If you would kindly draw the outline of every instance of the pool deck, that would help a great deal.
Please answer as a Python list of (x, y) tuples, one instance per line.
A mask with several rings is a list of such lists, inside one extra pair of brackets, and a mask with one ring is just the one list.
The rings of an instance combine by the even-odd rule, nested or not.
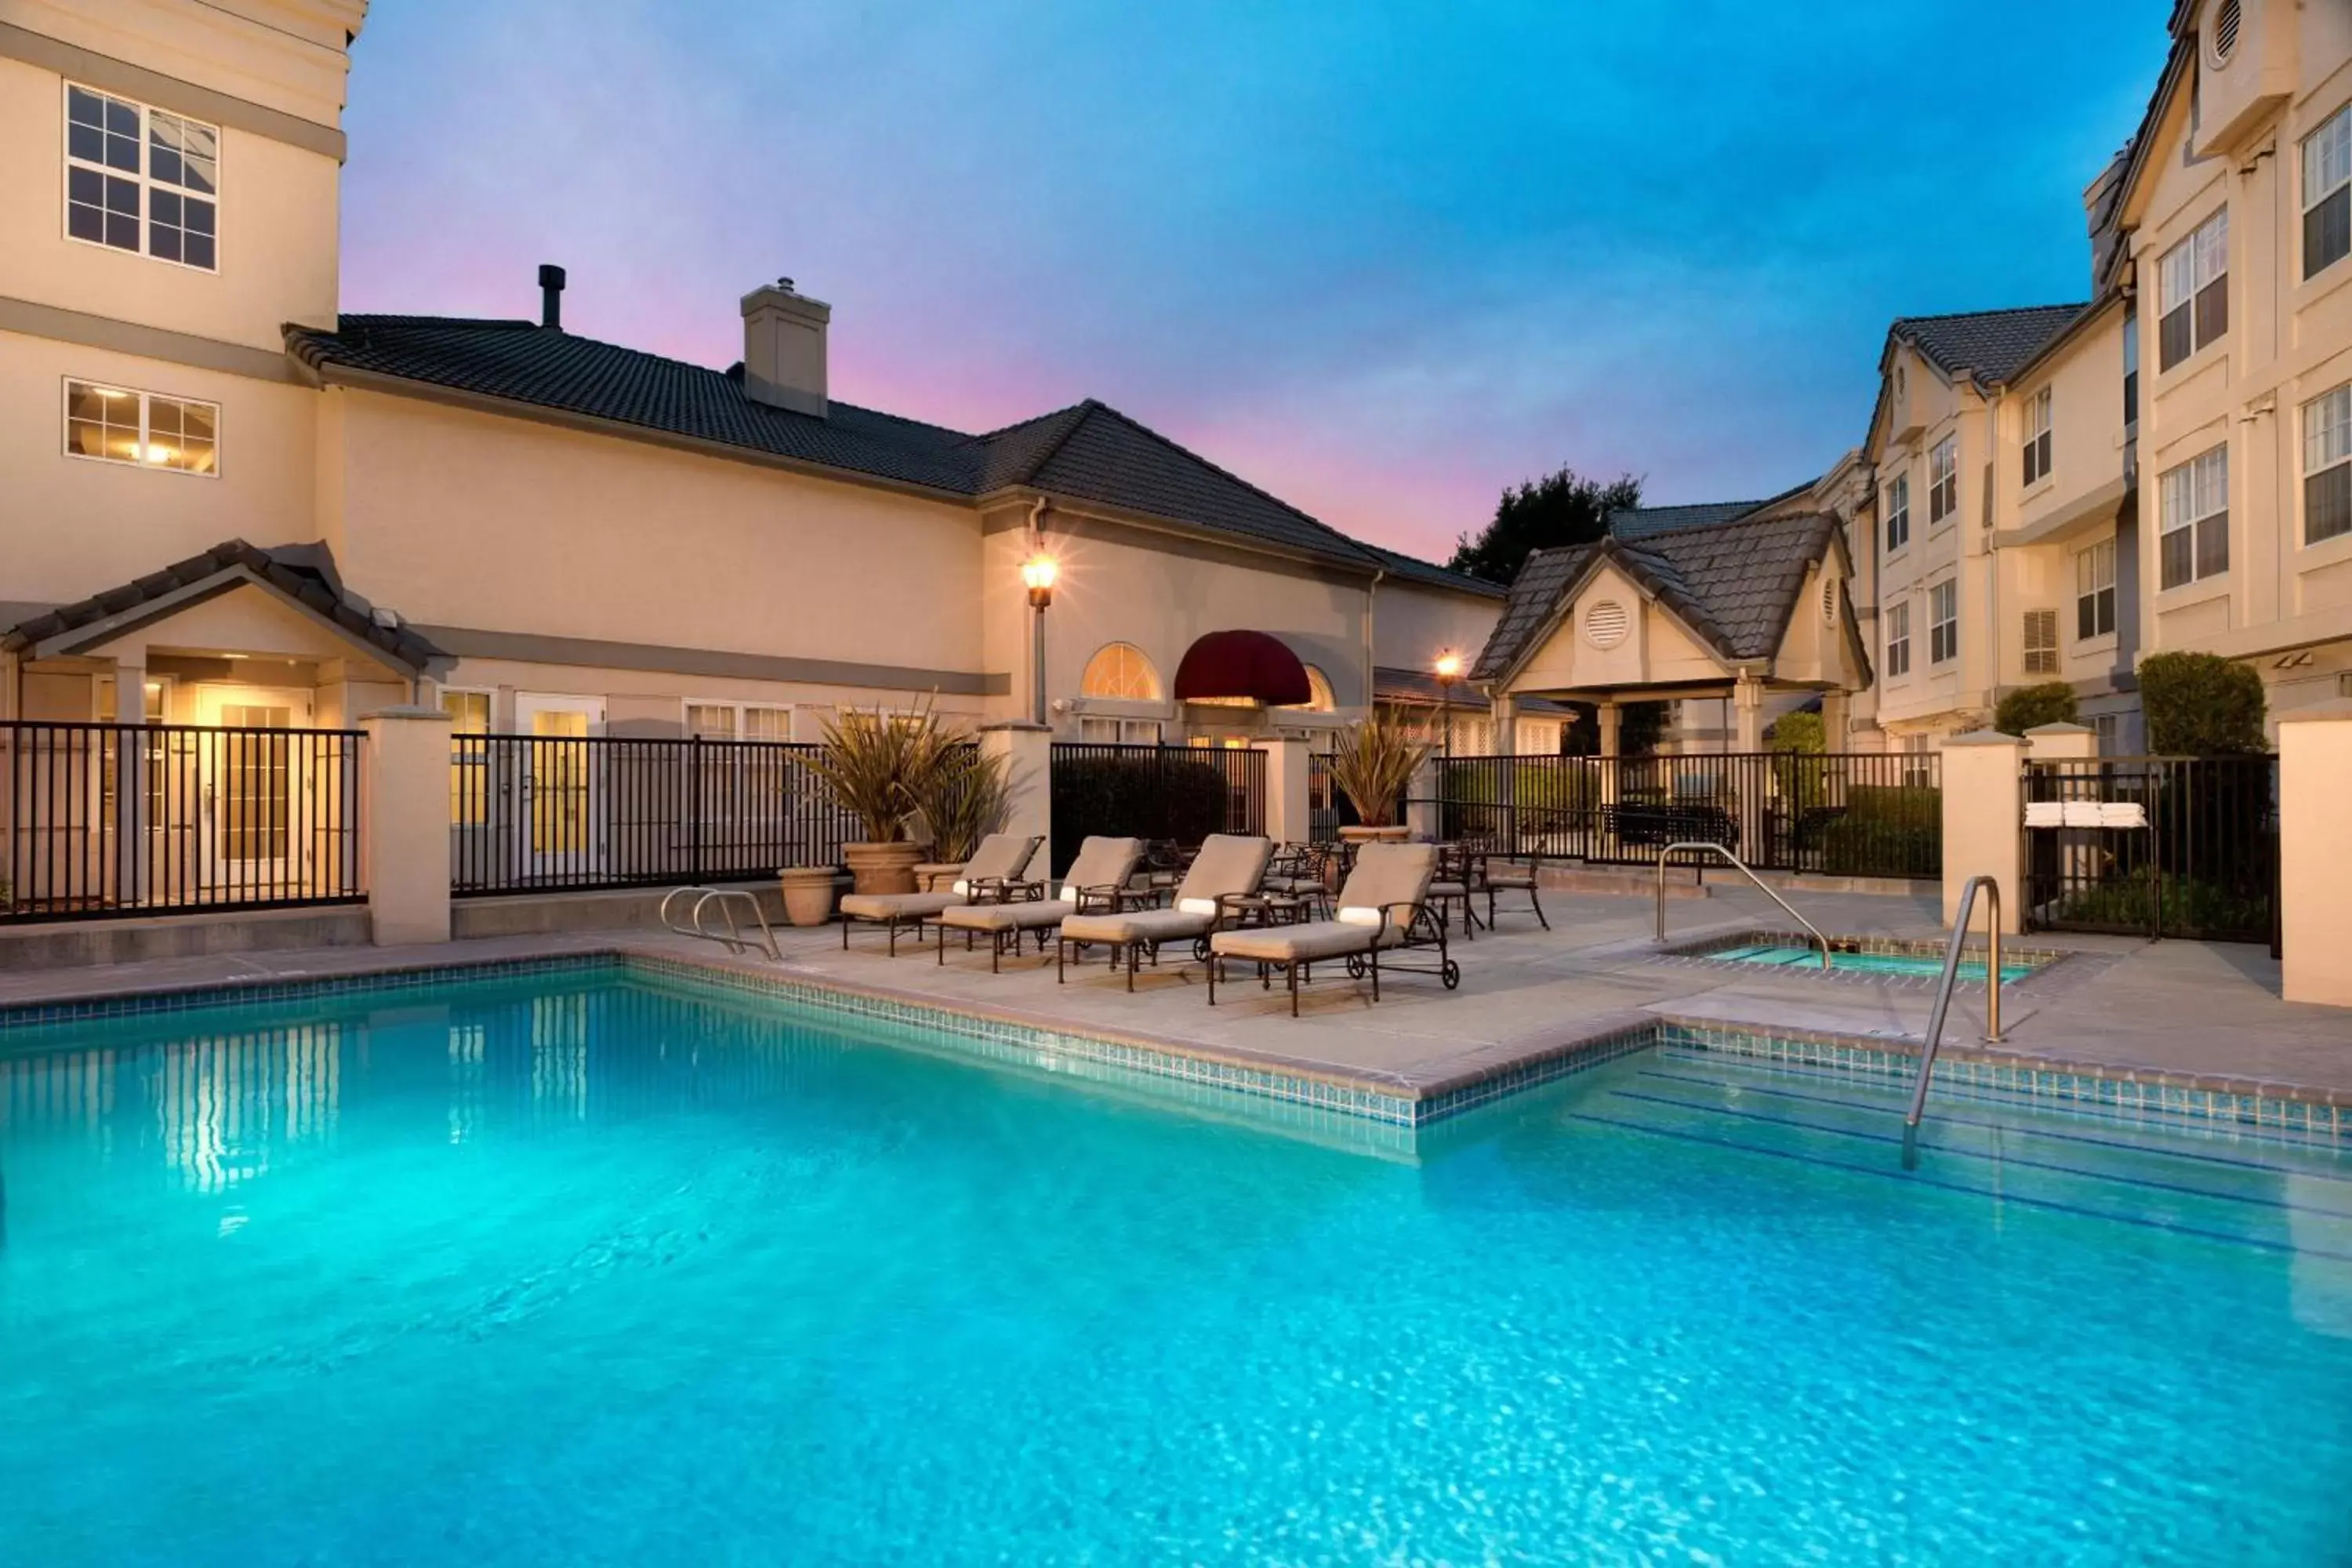
[[(1262, 992), (1236, 964), (1213, 1011), (1199, 965), (1175, 961), (1140, 973), (1133, 995), (1098, 961), (1057, 987), (1051, 955), (1007, 959), (1003, 974), (991, 974), (985, 948), (968, 954), (951, 942), (945, 965), (906, 938), (890, 959), (879, 930), (857, 927), (845, 953), (837, 928), (778, 931), (784, 962), (730, 958), (717, 945), (644, 929), (470, 941), (426, 947), (311, 949), (0, 974), (0, 1006), (575, 953), (629, 951), (735, 968), (1413, 1095), (1431, 1095), (1659, 1019), (1825, 1036), (1895, 1047), (1923, 1037), (1933, 995), (1924, 980), (1838, 975), (1662, 955), (1652, 939), (1649, 899), (1591, 895), (1548, 899), (1553, 931), (1506, 905), (1498, 930), (1454, 945), (1464, 984), (1449, 994), (1431, 976), (1396, 975), (1378, 1005), (1334, 963), (1305, 992), (1295, 1021), (1282, 988)], [(2038, 933), (2021, 943), (2068, 956), (2004, 992), (2004, 1045), (1981, 1047), (1982, 986), (1960, 994), (1945, 1046), (1957, 1055), (2352, 1106), (2352, 1012), (2282, 1002), (2278, 964), (2261, 947)], [(1925, 899), (1826, 893), (1795, 901), (1831, 935), (1937, 940), (1939, 911)], [(1785, 924), (1764, 900), (1735, 891), (1669, 902), (1670, 945)]]

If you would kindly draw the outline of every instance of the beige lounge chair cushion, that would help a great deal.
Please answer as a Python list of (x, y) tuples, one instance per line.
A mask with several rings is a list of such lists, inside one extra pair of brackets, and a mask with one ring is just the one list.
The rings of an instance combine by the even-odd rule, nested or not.
[(847, 917), (874, 921), (922, 920), (965, 902), (962, 893), (940, 892), (880, 895), (846, 894), (839, 901), (839, 909)]
[(960, 903), (973, 883), (984, 879), (1009, 881), (1021, 878), (1042, 841), (1039, 837), (999, 832), (984, 837), (952, 887)]
[(1066, 941), (1104, 943), (1162, 942), (1197, 937), (1210, 931), (1216, 923), (1217, 914), (1188, 911), (1178, 908), (1129, 911), (1116, 914), (1071, 914), (1061, 921), (1061, 935)]
[(1083, 889), (1124, 887), (1143, 856), (1143, 842), (1137, 837), (1089, 836), (1082, 841), (1079, 850), (1063, 878), (1059, 900), (1076, 905)]
[(1057, 925), (1077, 911), (1076, 901), (1028, 900), (1004, 903), (960, 904), (939, 913), (938, 922), (955, 929), (982, 931), (1024, 931)]
[(967, 903), (971, 881), (982, 878), (1018, 879), (1042, 841), (1035, 837), (1008, 834), (991, 834), (982, 840), (950, 892), (925, 891), (902, 894), (851, 894), (841, 898), (838, 907), (845, 917), (870, 921), (919, 921), (935, 917), (948, 909)]
[[(1219, 932), (1210, 940), (1213, 952), (1234, 958), (1289, 963), (1368, 952), (1376, 943), (1384, 950), (1402, 944), (1408, 934), (1409, 910), (1390, 906), (1419, 904), (1428, 897), (1436, 862), (1433, 846), (1375, 842), (1365, 845), (1338, 897), (1337, 918), (1333, 921)], [(1388, 922), (1383, 929), (1382, 909), (1389, 909)]]
[(1109, 914), (1071, 915), (1061, 923), (1065, 940), (1107, 943), (1162, 942), (1197, 937), (1213, 929), (1219, 917), (1218, 897), (1256, 892), (1274, 848), (1271, 840), (1263, 837), (1231, 835), (1210, 835), (1176, 890), (1174, 908)]
[[(1293, 963), (1368, 952), (1373, 945), (1373, 929), (1360, 922), (1335, 921), (1221, 931), (1211, 938), (1212, 952), (1230, 958), (1283, 963)], [(1396, 945), (1402, 933), (1392, 931), (1379, 943), (1384, 948)]]

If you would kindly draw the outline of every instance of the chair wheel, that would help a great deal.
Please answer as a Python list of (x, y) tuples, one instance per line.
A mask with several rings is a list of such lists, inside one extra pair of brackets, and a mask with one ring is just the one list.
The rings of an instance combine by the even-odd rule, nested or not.
[(1441, 973), (1441, 977), (1444, 988), (1450, 991), (1458, 988), (1461, 977), (1460, 968), (1457, 963), (1449, 959), (1444, 963)]
[(1345, 959), (1346, 969), (1350, 980), (1362, 980), (1370, 970), (1366, 962), (1361, 956), (1350, 955)]

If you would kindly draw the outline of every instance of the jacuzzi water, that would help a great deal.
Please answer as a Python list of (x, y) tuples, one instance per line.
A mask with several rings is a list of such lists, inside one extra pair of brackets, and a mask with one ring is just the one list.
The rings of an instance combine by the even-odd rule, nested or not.
[[(1832, 969), (1887, 975), (1934, 979), (1941, 976), (1942, 958), (1908, 954), (1832, 951)], [(1751, 945), (1716, 951), (1704, 955), (1713, 960), (1796, 968), (1819, 968), (1820, 948), (1790, 945)], [(1957, 980), (1983, 985), (1987, 971), (1984, 961), (1964, 959), (1958, 967)], [(2034, 963), (2004, 962), (2001, 966), (2002, 984), (2011, 984), (2034, 973)]]
[(1415, 1158), (1379, 1158), (1103, 1089), (924, 1052), (924, 1037), (606, 973), (41, 1030), (1, 1065), (0, 1562), (14, 1563), (2343, 1563), (2352, 1484), (2352, 1164), (2314, 1147), (2150, 1130), (1940, 1095), (1919, 1173), (1898, 1170), (1894, 1089), (1691, 1055), (1643, 1052), (1433, 1131)]

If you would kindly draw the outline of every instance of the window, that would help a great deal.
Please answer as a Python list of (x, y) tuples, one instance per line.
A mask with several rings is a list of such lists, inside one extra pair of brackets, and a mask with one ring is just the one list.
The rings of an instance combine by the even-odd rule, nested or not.
[(790, 708), (726, 702), (688, 702), (684, 710), (684, 727), (688, 736), (701, 740), (780, 742), (789, 740)]
[(1303, 667), (1310, 689), (1310, 695), (1307, 702), (1295, 706), (1308, 711), (1333, 712), (1337, 706), (1334, 691), (1325, 673), (1316, 665), (1306, 663)]
[(1908, 478), (1906, 474), (1896, 476), (1886, 488), (1885, 547), (1890, 553), (1903, 548), (1908, 541)]
[(66, 384), (65, 439), (68, 455), (205, 475), (216, 473), (218, 405), (69, 379)]
[(2115, 540), (2109, 539), (2095, 543), (2076, 553), (2077, 619), (2077, 640), (2087, 640), (2116, 632), (2116, 559)]
[(1891, 679), (1906, 675), (1910, 667), (1910, 633), (1908, 603), (1896, 603), (1888, 607), (1886, 614), (1887, 627), (1886, 674)]
[(2352, 532), (2352, 384), (2347, 384), (2305, 404), (2302, 410), (2304, 449), (2304, 542), (2307, 544)]
[(2026, 424), (2022, 451), (2022, 482), (2029, 487), (2048, 477), (2052, 470), (2052, 390), (2044, 388), (2029, 399), (2026, 405)]
[(2228, 448), (2223, 444), (2165, 472), (2160, 478), (2160, 587), (2169, 589), (2228, 571), (2229, 563), (2228, 510)]
[[(480, 825), (488, 819), (488, 745), (459, 742), (453, 743), (450, 781), (450, 820), (453, 826)], [(490, 726), (490, 694), (485, 691), (443, 689), (440, 698), (441, 709), (452, 718), (451, 733), (457, 737), (487, 735)]]
[(1958, 650), (1958, 626), (1957, 579), (1950, 579), (1934, 585), (1929, 589), (1930, 664), (1948, 662), (1956, 657)]
[(2121, 733), (2120, 714), (2105, 713), (2092, 716), (2090, 722), (2095, 735), (2097, 753), (2102, 756), (2118, 755), (2121, 752)]
[(1931, 450), (1929, 520), (1932, 526), (1957, 511), (1957, 437), (1948, 437)]
[(2032, 609), (2024, 612), (2022, 632), (2022, 671), (2029, 676), (2053, 676), (2058, 673), (2059, 661), (2057, 612), (2053, 609)]
[(2307, 279), (2352, 251), (2352, 104), (2347, 104), (2303, 142), (2303, 276)]
[(2159, 368), (2168, 370), (2222, 336), (2228, 328), (2227, 272), (2228, 213), (2225, 206), (2160, 258)]
[(1157, 745), (1160, 742), (1161, 727), (1159, 721), (1105, 718), (1081, 718), (1079, 738), (1083, 742), (1107, 744)]
[(1089, 661), (1082, 676), (1081, 696), (1134, 700), (1158, 700), (1161, 695), (1154, 666), (1139, 648), (1123, 641), (1106, 644)]
[(69, 83), (66, 90), (66, 229), (71, 238), (206, 270), (215, 268), (219, 132), (216, 127)]
[(2139, 358), (2138, 327), (2136, 310), (2126, 310), (2123, 325), (2123, 418), (2127, 429), (2137, 425)]

